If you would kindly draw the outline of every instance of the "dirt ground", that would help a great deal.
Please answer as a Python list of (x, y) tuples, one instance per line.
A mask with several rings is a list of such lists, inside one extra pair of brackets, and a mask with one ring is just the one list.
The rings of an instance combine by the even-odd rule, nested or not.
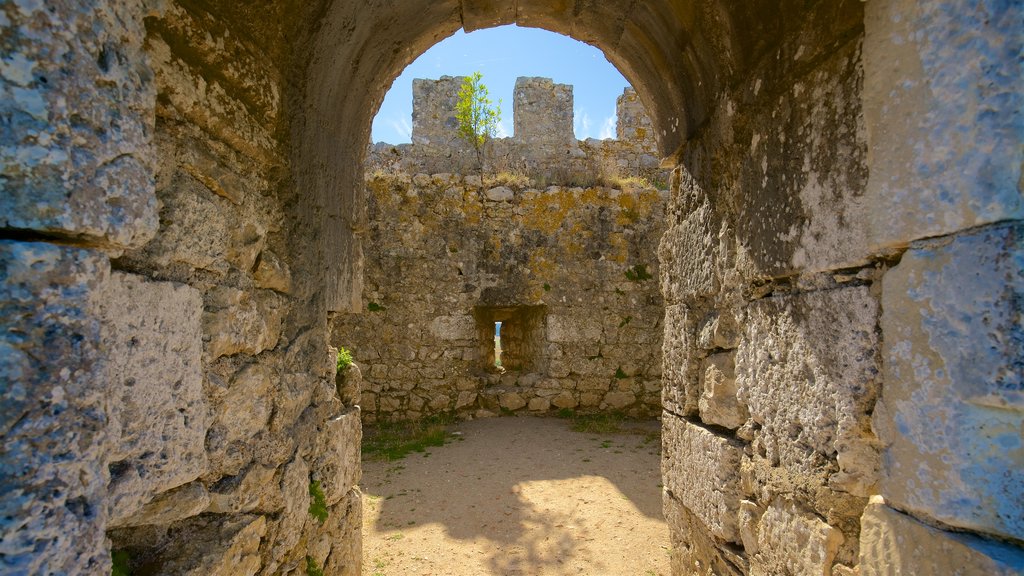
[(600, 576), (660, 576), (668, 574), (668, 531), (661, 512), (658, 422), (624, 426), (639, 429), (623, 434), (573, 432), (569, 421), (552, 418), (507, 417), (472, 421), (454, 425), (455, 441), (393, 462), (365, 462), (361, 487), (364, 493), (363, 574), (367, 576), (595, 575)]

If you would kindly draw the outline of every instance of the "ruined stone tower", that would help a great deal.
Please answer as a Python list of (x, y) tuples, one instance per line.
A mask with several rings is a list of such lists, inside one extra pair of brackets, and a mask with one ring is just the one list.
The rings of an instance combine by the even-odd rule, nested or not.
[[(677, 574), (1020, 574), (1024, 533), (1022, 269), (1022, 9), (1020, 2), (931, 0), (748, 1), (332, 0), (257, 2), (214, 0), (15, 1), (0, 4), (0, 137), (1, 435), (0, 571), (12, 574), (108, 574), (114, 554), (136, 570), (170, 574), (358, 574), (360, 509), (358, 376), (336, 379), (327, 320), (361, 308), (367, 199), (363, 176), (371, 119), (390, 82), (418, 55), (453, 32), (514, 23), (564, 34), (599, 47), (632, 84), (649, 113), (660, 162), (672, 171), (657, 264), (661, 298), (664, 510), (671, 526), (673, 567)], [(310, 502), (322, 500), (326, 514), (310, 514)]]

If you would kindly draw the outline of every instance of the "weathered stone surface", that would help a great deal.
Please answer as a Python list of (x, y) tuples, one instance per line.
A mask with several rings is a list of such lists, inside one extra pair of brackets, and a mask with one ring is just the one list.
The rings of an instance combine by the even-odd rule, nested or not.
[(742, 449), (738, 442), (722, 437), (708, 430), (666, 413), (663, 418), (662, 446), (662, 473), (667, 491), (698, 518), (716, 538), (730, 542), (739, 543), (738, 511), (741, 498), (739, 469)]
[(456, 315), (441, 316), (434, 318), (429, 327), (432, 333), (440, 339), (445, 340), (474, 340), (476, 337), (476, 324), (472, 315), (466, 314)]
[(118, 518), (117, 525), (127, 527), (146, 525), (165, 525), (197, 515), (207, 510), (211, 501), (210, 496), (202, 482), (192, 482), (158, 495), (128, 517), (120, 520), (120, 514), (112, 515), (112, 518)]
[(753, 441), (773, 465), (780, 465), (809, 479), (821, 475), (821, 460), (837, 460), (839, 470), (828, 477), (829, 486), (861, 496), (867, 495), (877, 482), (878, 468), (877, 443), (870, 429), (870, 416), (878, 390), (879, 346), (877, 331), (878, 304), (865, 286), (761, 299), (749, 307), (736, 361), (739, 400), (748, 406), (751, 418), (762, 427)]
[[(676, 304), (692, 298), (705, 296), (715, 293), (721, 285), (720, 270), (721, 248), (713, 208), (705, 198), (697, 182), (689, 177), (681, 186), (679, 194), (686, 194), (693, 197), (687, 199), (686, 210), (679, 221), (670, 224), (661, 239), (658, 252), (661, 269), (660, 279), (661, 289), (667, 304)], [(670, 211), (682, 211), (683, 207), (672, 205)], [(672, 201), (678, 203), (677, 198)]]
[(1024, 45), (1019, 26), (1024, 10), (1019, 3), (982, 2), (976, 10), (965, 10), (953, 0), (929, 2), (896, 1), (865, 4), (864, 58), (866, 73), (863, 96), (865, 121), (872, 162), (865, 202), (872, 246), (904, 245), (911, 240), (941, 235), (983, 224), (1024, 217), (1024, 196), (1020, 193), (1024, 153), (1019, 145), (1024, 128), (1024, 118), (1018, 112), (1024, 104), (1024, 80), (1017, 57)]
[(711, 534), (701, 520), (667, 491), (663, 496), (663, 509), (670, 532), (670, 559), (673, 574), (708, 576), (739, 576), (747, 574), (747, 558), (724, 545)]
[(218, 401), (213, 425), (223, 430), (225, 441), (229, 443), (248, 440), (267, 426), (273, 407), (273, 402), (270, 396), (273, 388), (273, 373), (266, 366), (258, 364), (249, 364), (235, 374), (225, 394)]
[(530, 77), (521, 77), (516, 80), (513, 96), (514, 130), (516, 139), (531, 147), (558, 146), (566, 147), (573, 145), (576, 141), (573, 131), (573, 87), (565, 84), (557, 84), (548, 78)]
[(0, 66), (0, 116), (5, 118), (0, 155), (0, 227), (87, 238), (91, 242), (120, 247), (137, 247), (152, 238), (157, 228), (157, 206), (153, 182), (152, 120), (155, 97), (153, 78), (142, 49), (146, 35), (139, 3), (127, 0), (86, 6), (68, 2), (50, 6), (29, 2), (12, 3), (0, 22), (5, 40), (3, 62)]
[(279, 562), (294, 549), (301, 539), (303, 526), (311, 517), (308, 511), (310, 500), (309, 488), (310, 484), (310, 468), (300, 456), (296, 456), (285, 468), (280, 487), (281, 492), (284, 496), (284, 508), (275, 524), (274, 529), (276, 536), (270, 549), (270, 556), (273, 562)]
[(788, 501), (777, 499), (766, 510), (758, 522), (757, 553), (750, 555), (750, 576), (773, 576), (782, 574), (831, 576), (834, 557), (844, 537), (839, 530), (830, 526), (813, 514)]
[(738, 401), (734, 361), (734, 355), (730, 353), (723, 353), (710, 356), (704, 361), (701, 377), (703, 392), (698, 402), (701, 420), (706, 423), (733, 429), (740, 427), (747, 419), (748, 415), (746, 407)]
[(319, 454), (312, 467), (312, 479), (320, 482), (328, 505), (332, 506), (338, 502), (357, 485), (361, 477), (360, 458), (362, 432), (359, 409), (353, 409), (328, 421), (319, 436), (317, 453)]
[(258, 263), (253, 274), (256, 286), (260, 288), (269, 289), (287, 294), (291, 292), (292, 284), (290, 271), (286, 263), (279, 258), (275, 253), (269, 250), (264, 250), (259, 254)]
[(108, 369), (111, 425), (116, 438), (109, 457), (111, 471), (109, 512), (111, 526), (119, 526), (157, 494), (193, 480), (206, 471), (207, 461), (204, 442), (209, 424), (209, 407), (203, 395), (201, 365), (202, 344), (200, 326), (202, 300), (197, 290), (188, 286), (167, 282), (152, 282), (138, 276), (116, 272), (111, 277), (100, 306), (103, 318), (102, 342), (112, 359)]
[(485, 196), (489, 201), (498, 202), (506, 202), (511, 201), (514, 197), (514, 192), (506, 186), (500, 186), (489, 189), (485, 192)]
[(966, 534), (947, 532), (933, 528), (888, 507), (880, 497), (874, 497), (865, 510), (861, 525), (861, 540), (859, 572), (861, 576), (903, 575), (932, 576), (955, 574), (962, 576), (1009, 576), (1024, 573), (1024, 552), (1019, 547)]
[(241, 219), (229, 201), (211, 194), (207, 188), (189, 175), (178, 174), (169, 184), (161, 189), (162, 206), (160, 212), (163, 222), (158, 236), (140, 251), (146, 259), (161, 267), (180, 264), (221, 274), (227, 273), (230, 267), (227, 256), (234, 232), (242, 226)]
[(521, 408), (527, 405), (526, 401), (520, 394), (513, 392), (499, 393), (499, 404), (501, 408), (513, 411)]
[[(1024, 226), (1017, 224), (989, 228), (913, 247), (883, 279), (882, 328), (885, 335), (885, 390), (874, 419), (885, 448), (881, 493), (893, 507), (954, 526), (1024, 539), (1024, 448), (1019, 437), (1024, 424), (1024, 325), (1021, 321), (1024, 292)], [(969, 278), (970, 290), (966, 295), (964, 284)]]
[(279, 482), (275, 481), (278, 469), (254, 463), (238, 475), (225, 478), (212, 487), (209, 495), (210, 501), (208, 512), (223, 514), (258, 512), (258, 513), (272, 513), (281, 510), (285, 504), (280, 489)]
[(662, 369), (663, 381), (662, 403), (665, 409), (681, 415), (695, 415), (698, 411), (698, 399), (700, 394), (699, 377), (699, 355), (695, 345), (694, 322), (692, 314), (684, 305), (666, 305), (665, 312), (665, 325), (662, 352), (663, 365)]
[(100, 299), (110, 271), (107, 257), (95, 251), (45, 244), (2, 240), (0, 244), (0, 340), (0, 478), (0, 571), (15, 574), (42, 574), (50, 572), (74, 575), (110, 572), (109, 558), (103, 530), (107, 519), (107, 452), (113, 438), (108, 428), (106, 389), (108, 360), (100, 344), (101, 322), (93, 301)]
[(548, 339), (553, 342), (578, 342), (582, 340), (601, 340), (603, 328), (600, 320), (595, 318), (566, 317), (555, 315), (549, 315), (547, 321)]
[(551, 405), (551, 403), (548, 399), (544, 398), (531, 398), (528, 403), (528, 409), (531, 411), (545, 411), (549, 409)]
[[(362, 496), (358, 489), (353, 488), (337, 505), (331, 507), (327, 521), (321, 526), (315, 527), (318, 534), (307, 539), (310, 543), (310, 553), (327, 574), (342, 576), (359, 576), (362, 572), (360, 568), (362, 557)], [(307, 527), (313, 528), (313, 524), (308, 522)]]
[[(459, 176), (445, 173), (402, 178), (379, 172), (365, 182), (370, 195), (365, 314), (339, 315), (332, 321), (332, 342), (350, 349), (358, 363), (370, 368), (364, 374), (367, 393), (360, 404), (367, 422), (385, 413), (390, 420), (455, 409), (469, 413), (481, 408), (498, 413), (503, 407), (498, 394), (479, 394), (487, 388), (516, 393), (522, 401), (505, 402), (504, 410), (531, 410), (535, 411), (564, 392), (559, 404), (590, 410), (613, 406), (628, 415), (651, 415), (660, 409), (660, 363), (661, 313), (653, 254), (665, 197), (650, 187), (536, 190), (513, 182), (507, 185), (517, 193), (506, 203), (486, 202), (481, 192), (461, 189)], [(495, 365), (495, 322), (501, 322), (501, 371)]]
[(249, 292), (227, 287), (217, 287), (206, 294), (206, 310), (203, 316), (203, 333), (211, 338), (206, 347), (207, 359), (212, 360), (224, 355), (243, 354), (253, 355), (275, 347), (280, 336), (283, 317), (285, 311), (278, 296), (272, 292), (267, 291)]
[(612, 391), (604, 396), (604, 403), (609, 408), (616, 410), (622, 409), (636, 402), (636, 397), (632, 392), (616, 391)]
[(253, 576), (260, 570), (261, 560), (259, 549), (261, 540), (267, 533), (267, 522), (265, 516), (240, 515), (227, 517), (203, 516), (188, 520), (171, 528), (170, 538), (172, 543), (161, 551), (162, 561), (159, 568), (164, 572), (186, 576)]

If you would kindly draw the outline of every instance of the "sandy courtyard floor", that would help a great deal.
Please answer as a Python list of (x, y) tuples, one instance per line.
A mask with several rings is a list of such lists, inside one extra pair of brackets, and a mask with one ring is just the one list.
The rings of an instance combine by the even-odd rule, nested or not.
[(569, 421), (551, 418), (496, 418), (456, 424), (456, 441), (394, 462), (364, 462), (363, 575), (370, 576), (592, 575), (601, 576), (660, 576), (668, 574), (668, 531), (661, 512), (659, 457), (658, 422), (652, 422), (629, 434), (583, 433), (571, 431)]

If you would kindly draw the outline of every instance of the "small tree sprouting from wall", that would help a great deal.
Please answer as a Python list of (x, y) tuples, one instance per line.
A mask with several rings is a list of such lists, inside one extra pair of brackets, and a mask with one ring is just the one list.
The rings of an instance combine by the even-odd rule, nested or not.
[(490, 99), (487, 87), (482, 82), (482, 73), (475, 72), (469, 76), (464, 78), (458, 94), (455, 109), (458, 126), (458, 134), (473, 146), (481, 171), (483, 171), (484, 148), (488, 140), (496, 135), (498, 123), (500, 122), (500, 99), (496, 106)]

